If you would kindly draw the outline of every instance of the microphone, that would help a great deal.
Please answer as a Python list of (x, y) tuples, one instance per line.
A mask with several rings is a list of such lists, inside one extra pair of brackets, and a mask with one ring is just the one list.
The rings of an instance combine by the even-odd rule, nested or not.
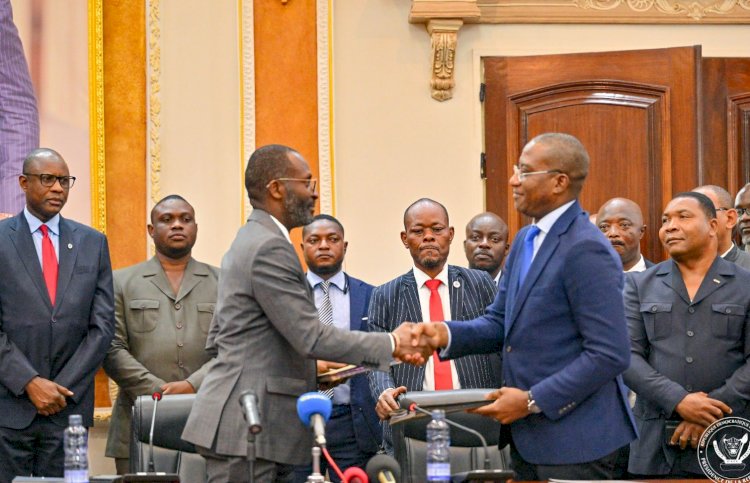
[(149, 435), (149, 451), (148, 472), (155, 472), (154, 455), (154, 447), (153, 442), (156, 417), (157, 406), (162, 397), (162, 392), (157, 391), (152, 394), (152, 400), (154, 401), (152, 415), (150, 430)]
[(332, 410), (332, 403), (330, 399), (324, 395), (317, 392), (309, 392), (299, 397), (297, 403), (297, 410), (298, 416), (303, 423), (313, 429), (315, 444), (322, 447), (326, 447), (325, 430), (325, 424), (330, 417)]
[(394, 458), (384, 454), (377, 454), (369, 460), (366, 466), (366, 473), (372, 483), (397, 483), (401, 477), (401, 470), (398, 463)]
[(254, 435), (259, 433), (262, 431), (262, 427), (258, 410), (258, 402), (257, 398), (253, 392), (248, 390), (241, 393), (239, 401), (242, 408), (244, 417), (248, 425), (250, 434)]

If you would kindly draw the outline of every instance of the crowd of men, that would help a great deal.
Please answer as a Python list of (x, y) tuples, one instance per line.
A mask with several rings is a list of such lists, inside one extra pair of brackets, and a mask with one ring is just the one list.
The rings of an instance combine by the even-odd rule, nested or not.
[[(348, 247), (342, 222), (327, 214), (313, 216), (317, 185), (304, 158), (291, 148), (274, 144), (257, 149), (249, 160), (244, 180), (253, 211), (218, 268), (191, 258), (198, 231), (195, 209), (181, 196), (169, 195), (154, 205), (147, 228), (156, 252), (150, 260), (112, 273), (105, 236), (59, 215), (75, 181), (61, 155), (50, 149), (36, 149), (27, 156), (18, 183), (26, 198), (23, 212), (0, 223), (0, 350), (0, 483), (19, 475), (62, 476), (63, 432), (69, 414), (82, 414), (86, 425), (92, 426), (94, 375), (101, 364), (118, 386), (105, 454), (115, 459), (118, 474), (134, 470), (129, 458), (131, 408), (139, 395), (198, 393), (183, 436), (206, 460), (209, 481), (248, 481), (247, 445), (238, 398), (247, 389), (257, 393), (260, 413), (269, 427), (284, 427), (286, 432), (262, 432), (256, 439), (255, 481), (305, 481), (310, 473), (310, 432), (295, 418), (296, 397), (316, 389), (332, 399), (333, 411), (326, 429), (329, 452), (342, 468), (362, 466), (380, 450), (393, 451), (388, 417), (398, 408), (396, 397), (406, 391), (495, 388), (486, 405), (473, 411), (507, 424), (500, 446), (508, 445), (517, 480), (703, 477), (694, 449), (707, 426), (728, 414), (747, 417), (750, 398), (750, 254), (733, 243), (738, 234), (745, 249), (750, 243), (750, 183), (733, 198), (725, 189), (710, 184), (675, 196), (664, 208), (658, 234), (669, 258), (655, 265), (641, 254), (641, 241), (647, 230), (639, 205), (623, 197), (606, 201), (591, 219), (577, 201), (589, 170), (588, 154), (576, 137), (552, 132), (532, 139), (524, 148), (509, 184), (517, 210), (532, 220), (509, 245), (507, 224), (494, 213), (479, 213), (466, 224), (463, 246), (469, 268), (447, 264), (454, 233), (447, 210), (440, 202), (422, 197), (405, 208), (400, 239), (414, 262), (403, 274), (377, 288), (342, 270)], [(318, 388), (315, 376), (348, 363), (375, 368), (333, 388)], [(302, 227), (303, 269), (288, 234), (294, 227)]]

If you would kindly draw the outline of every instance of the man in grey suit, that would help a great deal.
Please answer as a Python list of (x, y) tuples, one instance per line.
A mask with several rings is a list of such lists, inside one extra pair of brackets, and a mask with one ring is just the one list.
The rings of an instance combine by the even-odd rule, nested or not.
[(0, 222), (0, 368), (0, 482), (9, 482), (17, 475), (63, 477), (63, 434), (70, 414), (81, 414), (85, 426), (93, 426), (94, 396), (94, 376), (102, 361), (113, 336), (114, 321), (111, 265), (106, 237), (93, 229), (64, 218), (60, 214), (75, 180), (62, 157), (51, 149), (36, 149), (27, 156), (19, 181), (26, 198), (26, 208), (14, 217)]
[(105, 455), (115, 459), (118, 474), (141, 470), (141, 468), (129, 468), (129, 449), (133, 403), (138, 396), (160, 392), (165, 395), (194, 393), (200, 386), (211, 358), (205, 347), (210, 324), (216, 303), (219, 269), (191, 258), (191, 251), (196, 242), (198, 228), (193, 207), (181, 196), (171, 195), (162, 199), (153, 207), (148, 232), (154, 243), (156, 254), (150, 260), (114, 272), (116, 330), (115, 336), (104, 363), (105, 372), (118, 384), (120, 390), (112, 412)]
[[(436, 201), (424, 198), (412, 203), (404, 212), (404, 230), (401, 234), (401, 241), (410, 252), (415, 266), (405, 274), (374, 289), (368, 315), (370, 332), (392, 331), (405, 321), (469, 320), (481, 315), (494, 298), (497, 287), (488, 272), (449, 265), (447, 261), (454, 234), (446, 208)], [(381, 420), (387, 420), (393, 410), (398, 409), (397, 396), (407, 391), (483, 388), (491, 388), (500, 386), (500, 354), (466, 356), (452, 361), (442, 361), (432, 356), (424, 367), (403, 365), (394, 366), (389, 372), (370, 372), (370, 384), (373, 395), (378, 400), (376, 410)], [(391, 429), (387, 424), (384, 428), (384, 442), (387, 451), (391, 449)], [(440, 314), (436, 316), (434, 302), (438, 303)]]
[[(315, 358), (387, 369), (394, 355), (403, 357), (419, 348), (412, 347), (407, 327), (392, 334), (369, 334), (358, 331), (345, 331), (320, 323), (311, 290), (289, 237), (289, 230), (312, 221), (317, 192), (315, 180), (305, 159), (293, 149), (276, 144), (257, 149), (249, 159), (245, 175), (245, 183), (253, 211), (222, 261), (216, 311), (206, 348), (216, 355), (199, 390), (182, 438), (195, 444), (206, 459), (209, 482), (243, 482), (249, 480), (247, 433), (239, 402), (241, 393), (250, 390), (256, 395), (264, 431), (256, 436), (254, 472), (256, 482), (289, 481), (294, 466), (310, 462), (311, 433), (296, 416), (297, 398), (303, 393), (317, 390)], [(416, 362), (423, 362), (431, 351), (425, 348)]]
[(704, 194), (689, 192), (677, 195), (664, 209), (659, 236), (671, 258), (643, 272), (626, 276), (625, 307), (632, 345), (631, 366), (624, 374), (625, 383), (638, 394), (634, 412), (640, 437), (631, 444), (629, 471), (635, 475), (659, 477), (703, 478), (695, 449), (704, 430), (709, 424), (730, 413), (735, 416), (748, 418), (750, 366), (747, 361), (750, 349), (750, 273), (717, 255), (718, 226), (714, 204)]

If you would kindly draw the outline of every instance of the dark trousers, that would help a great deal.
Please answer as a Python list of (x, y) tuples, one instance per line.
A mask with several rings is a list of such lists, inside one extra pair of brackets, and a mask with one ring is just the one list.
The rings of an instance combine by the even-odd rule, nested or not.
[(553, 479), (574, 480), (609, 480), (618, 478), (618, 467), (623, 457), (623, 453), (629, 446), (625, 446), (597, 460), (585, 463), (565, 465), (542, 465), (532, 464), (524, 460), (518, 452), (515, 446), (511, 441), (511, 465), (516, 474), (514, 481), (541, 481)]
[(63, 477), (64, 457), (63, 438), (64, 428), (51, 421), (48, 417), (37, 415), (28, 428), (19, 430), (0, 427), (0, 483), (11, 483), (15, 476), (30, 476)]
[[(331, 417), (326, 426), (326, 439), (328, 452), (343, 473), (347, 468), (355, 466), (364, 469), (369, 459), (376, 453), (363, 452), (359, 447), (353, 425), (351, 409), (350, 405), (334, 405)], [(295, 467), (294, 483), (305, 483), (312, 470), (312, 465)], [(341, 480), (335, 472), (328, 464), (325, 456), (321, 455), (321, 475), (328, 471), (330, 482), (339, 483)]]
[[(206, 459), (207, 483), (245, 483), (250, 481), (250, 465), (245, 457), (219, 455), (203, 447), (196, 446), (197, 452)], [(256, 459), (253, 465), (254, 483), (288, 483), (292, 481), (293, 471), (293, 466), (262, 459)]]

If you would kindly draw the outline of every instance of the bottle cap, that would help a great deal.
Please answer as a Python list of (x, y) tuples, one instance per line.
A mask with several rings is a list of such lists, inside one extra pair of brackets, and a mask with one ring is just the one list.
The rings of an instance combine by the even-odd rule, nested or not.
[(82, 416), (78, 414), (71, 414), (73, 415), (69, 415), (69, 425), (72, 426), (78, 425), (82, 425)]
[(442, 409), (433, 409), (431, 412), (433, 419), (444, 419), (445, 417), (445, 411)]

